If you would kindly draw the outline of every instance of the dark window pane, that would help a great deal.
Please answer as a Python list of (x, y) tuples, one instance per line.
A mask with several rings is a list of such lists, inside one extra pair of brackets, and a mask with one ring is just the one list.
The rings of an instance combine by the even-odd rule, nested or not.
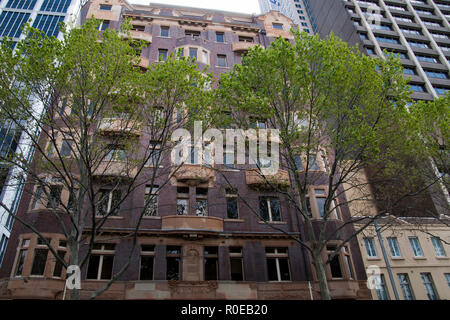
[(260, 197), (259, 203), (260, 207), (260, 215), (263, 220), (269, 220), (269, 215), (267, 203), (267, 198), (265, 197)]
[(243, 273), (242, 262), (242, 258), (231, 258), (230, 261), (231, 276), (231, 280), (236, 281), (242, 281), (243, 279)]
[(218, 279), (217, 270), (218, 272), (217, 263), (218, 263), (217, 258), (206, 258), (205, 260), (204, 258), (205, 266), (205, 281), (210, 280), (216, 280)]
[(342, 272), (338, 255), (337, 255), (331, 260), (330, 264), (331, 272), (333, 278), (342, 278)]
[(181, 254), (181, 248), (178, 246), (167, 246), (167, 250), (166, 248), (167, 254), (177, 254), (177, 255)]
[(60, 205), (61, 201), (62, 186), (50, 186), (49, 197), (47, 204), (47, 208), (56, 208)]
[(31, 275), (43, 275), (44, 273), (46, 262), (47, 261), (48, 249), (36, 249), (33, 263), (31, 273)]
[(151, 256), (141, 256), (140, 276), (140, 280), (153, 280), (153, 272), (154, 258)]
[(278, 277), (276, 263), (276, 259), (272, 258), (267, 258), (267, 263), (268, 275), (269, 281), (277, 281), (279, 280)]
[(101, 279), (111, 279), (112, 277), (112, 272), (113, 266), (114, 256), (110, 255), (106, 255), (104, 256), (103, 257), (103, 262), (101, 274)]
[(321, 219), (324, 215), (325, 210), (324, 208), (325, 204), (325, 200), (327, 199), (324, 198), (316, 198), (318, 208)]
[(271, 199), (270, 202), (272, 218), (272, 221), (281, 221), (280, 209), (279, 206), (279, 200), (277, 199)]
[(21, 275), (22, 275), (23, 268), (25, 259), (26, 258), (27, 250), (21, 250), (19, 260), (17, 266), (16, 275), (20, 276)]
[(237, 219), (238, 217), (237, 202), (237, 198), (227, 198), (227, 218), (232, 219)]
[[(54, 258), (56, 261), (54, 270), (53, 275), (55, 277), (61, 277), (62, 273), (63, 264), (55, 257)], [(58, 256), (62, 259), (64, 259), (65, 253), (65, 251), (58, 251)]]
[(166, 278), (167, 276), (167, 280), (180, 280), (180, 259), (178, 258), (174, 258), (171, 257), (167, 258), (167, 273)]
[(280, 271), (280, 276), (282, 281), (288, 281), (290, 280), (289, 261), (288, 259), (284, 259), (280, 258), (282, 259), (278, 259)]
[(212, 246), (206, 246), (204, 249), (204, 254), (207, 255), (217, 255), (218, 253), (218, 247)]
[(118, 215), (119, 213), (121, 197), (121, 191), (119, 190), (114, 190), (112, 195), (111, 214), (114, 215)]
[(165, 37), (169, 37), (169, 27), (161, 27), (161, 31), (160, 36)]
[(303, 166), (301, 156), (297, 155), (296, 157), (295, 155), (294, 161), (295, 159), (296, 170), (301, 171), (303, 170)]
[(223, 43), (224, 41), (224, 33), (217, 32), (216, 35), (216, 42), (220, 42)]
[(88, 269), (87, 274), (87, 279), (97, 279), (98, 275), (98, 271), (100, 259), (100, 256), (98, 255), (91, 255), (89, 259)]

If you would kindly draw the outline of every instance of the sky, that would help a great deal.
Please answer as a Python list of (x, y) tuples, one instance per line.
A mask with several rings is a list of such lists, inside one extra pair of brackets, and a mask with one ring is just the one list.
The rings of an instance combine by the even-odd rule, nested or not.
[(157, 3), (164, 4), (177, 5), (189, 7), (193, 7), (213, 9), (251, 14), (255, 13), (258, 14), (260, 13), (258, 2), (258, 0), (158, 0), (154, 1), (148, 0), (126, 0), (130, 3), (137, 4), (142, 4), (147, 5), (151, 3)]

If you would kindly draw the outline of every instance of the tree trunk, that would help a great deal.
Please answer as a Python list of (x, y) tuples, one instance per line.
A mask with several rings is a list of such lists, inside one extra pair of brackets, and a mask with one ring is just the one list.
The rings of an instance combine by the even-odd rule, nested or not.
[[(79, 243), (77, 240), (73, 240), (68, 243), (69, 247), (70, 256), (69, 261), (69, 265), (74, 265), (78, 266), (79, 264)], [(70, 300), (79, 300), (79, 290), (75, 288), (69, 290), (70, 294)]]
[(321, 299), (324, 300), (331, 300), (331, 298), (328, 286), (325, 269), (322, 258), (321, 254), (313, 252), (313, 263), (315, 267), (316, 272), (319, 284)]

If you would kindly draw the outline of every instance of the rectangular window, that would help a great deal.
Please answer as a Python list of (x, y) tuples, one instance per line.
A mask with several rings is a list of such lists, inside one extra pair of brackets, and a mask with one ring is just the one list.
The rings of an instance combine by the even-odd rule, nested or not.
[(444, 275), (448, 286), (450, 289), (450, 273), (445, 273)]
[(62, 13), (66, 13), (71, 2), (71, 0), (44, 0), (40, 10), (42, 11), (55, 12)]
[(208, 246), (204, 248), (204, 279), (205, 281), (212, 280), (218, 280), (218, 247), (214, 247)]
[(266, 260), (267, 264), (268, 276), (269, 281), (290, 281), (290, 270), (289, 263), (288, 252), (287, 248), (272, 248), (266, 247)]
[(319, 168), (317, 160), (317, 155), (315, 154), (309, 154), (308, 159), (308, 172), (309, 170), (314, 171), (318, 171), (319, 169)]
[(181, 247), (177, 246), (167, 246), (167, 248), (166, 252), (167, 258), (166, 257), (167, 263), (166, 276), (167, 280), (180, 280), (181, 278), (181, 273), (180, 269), (181, 265), (180, 263), (181, 255)]
[(376, 283), (376, 292), (379, 300), (390, 300), (388, 291), (387, 291), (385, 279), (383, 274), (379, 274), (381, 275), (375, 275), (376, 278), (377, 276)]
[(224, 33), (222, 32), (216, 32), (216, 42), (224, 43)]
[(429, 300), (438, 300), (439, 298), (430, 273), (421, 273), (421, 277)]
[(38, 14), (33, 24), (33, 27), (42, 31), (48, 36), (50, 37), (52, 36), (56, 37), (58, 35), (60, 23), (64, 21), (64, 16), (60, 16), (43, 14)]
[(32, 209), (38, 209), (41, 203), (41, 201), (43, 190), (41, 186), (37, 186), (36, 189), (32, 206)]
[(244, 281), (243, 262), (242, 247), (229, 247), (230, 263), (231, 280), (234, 281)]
[(159, 187), (160, 186), (156, 185), (151, 186), (147, 185), (146, 188), (144, 202), (145, 200), (145, 211), (144, 216), (157, 216), (158, 212), (158, 193)]
[(189, 48), (189, 57), (191, 58), (195, 58), (193, 59), (197, 60), (198, 54), (198, 49), (196, 48)]
[(139, 279), (142, 280), (153, 280), (154, 276), (154, 260), (155, 246), (153, 245), (141, 245), (140, 271), (140, 275)]
[(125, 161), (127, 157), (127, 154), (123, 145), (119, 145), (113, 144), (107, 147), (109, 151), (108, 152), (104, 158), (105, 161)]
[(283, 24), (277, 23), (272, 23), (273, 28), (276, 29), (283, 30)]
[(197, 38), (200, 37), (201, 33), (200, 31), (192, 30), (185, 30), (185, 36), (189, 36), (193, 38)]
[(435, 252), (436, 256), (439, 257), (445, 257), (446, 255), (444, 248), (440, 239), (441, 238), (435, 237), (433, 237), (431, 238), (432, 242)]
[(378, 257), (377, 252), (375, 244), (374, 238), (370, 237), (371, 238), (364, 238), (364, 242), (366, 250), (367, 256), (370, 257)]
[(169, 37), (169, 27), (167, 26), (161, 26), (160, 29), (160, 36), (163, 37)]
[(48, 249), (35, 249), (34, 256), (33, 264), (32, 266), (31, 275), (37, 275), (41, 276), (44, 275), (45, 267), (47, 260), (48, 253)]
[(260, 214), (261, 218), (265, 221), (281, 221), (280, 207), (278, 198), (270, 197), (260, 197), (259, 200), (260, 210)]
[[(55, 265), (53, 273), (53, 277), (58, 277), (59, 279), (62, 275), (63, 265), (56, 257), (52, 256), (52, 257), (55, 261)], [(60, 258), (64, 260), (65, 254), (67, 252), (60, 250), (58, 250), (57, 253)]]
[(227, 218), (230, 219), (238, 219), (239, 216), (238, 211), (238, 203), (237, 190), (227, 189), (226, 191), (227, 211)]
[(6, 5), (5, 8), (20, 9), (28, 10), (32, 10), (34, 7), (37, 1), (38, 0), (26, 0), (28, 1), (20, 0), (9, 0)]
[(64, 139), (62, 142), (60, 154), (63, 157), (70, 157), (72, 152), (72, 145), (73, 141), (71, 140)]
[(58, 208), (61, 204), (61, 196), (63, 187), (59, 185), (51, 185), (49, 188), (49, 196), (46, 207), (49, 208), (54, 208), (52, 209)]
[[(343, 278), (343, 273), (340, 260), (340, 256), (337, 252), (331, 260), (329, 264), (330, 265), (331, 277), (334, 278)], [(326, 247), (327, 251), (327, 255), (329, 259), (332, 254), (334, 254), (337, 248), (335, 245), (330, 245)]]
[(189, 187), (177, 187), (177, 215), (187, 215), (189, 211)]
[(97, 215), (100, 216), (111, 215), (115, 216), (119, 214), (120, 205), (121, 197), (121, 190), (113, 190), (101, 189), (99, 192), (99, 201), (97, 204)]
[(245, 42), (252, 43), (254, 42), (254, 38), (252, 37), (243, 36), (239, 36), (238, 38), (239, 42)]
[(112, 5), (102, 4), (100, 4), (99, 7), (100, 10), (111, 11), (112, 7)]
[(388, 237), (387, 239), (390, 251), (392, 257), (401, 257), (400, 249), (399, 246), (398, 241), (396, 237)]
[(404, 299), (407, 300), (415, 300), (414, 295), (411, 287), (409, 278), (408, 274), (404, 273), (406, 274), (398, 274), (398, 278), (403, 295)]
[(158, 167), (160, 164), (162, 159), (161, 158), (161, 144), (158, 142), (150, 142), (149, 145), (148, 155), (148, 159), (146, 165), (154, 167)]
[(19, 38), (22, 33), (22, 29), (29, 19), (30, 17), (30, 13), (19, 12), (7, 11), (3, 11), (0, 15), (0, 36), (5, 36)]
[(109, 20), (103, 20), (101, 24), (100, 25), (99, 30), (102, 31), (107, 30), (105, 29), (109, 28), (110, 22)]
[(196, 215), (199, 216), (207, 216), (208, 214), (208, 188), (196, 188)]
[(0, 267), (4, 256), (5, 250), (6, 252), (6, 247), (8, 242), (8, 238), (3, 233), (0, 243)]
[(221, 67), (227, 67), (227, 60), (226, 55), (222, 55), (221, 54), (217, 55), (217, 65)]
[(414, 256), (417, 257), (423, 257), (423, 252), (421, 246), (417, 237), (410, 237), (409, 239), (413, 252)]
[(87, 274), (86, 278), (94, 280), (107, 280), (112, 279), (114, 258), (114, 254), (115, 244), (95, 244), (91, 255), (89, 259)]
[(158, 49), (158, 60), (161, 61), (166, 61), (167, 59), (168, 54), (168, 50), (166, 49)]
[(16, 272), (16, 276), (21, 276), (23, 271), (24, 264), (28, 249), (21, 249), (19, 253), (19, 258), (17, 263)]

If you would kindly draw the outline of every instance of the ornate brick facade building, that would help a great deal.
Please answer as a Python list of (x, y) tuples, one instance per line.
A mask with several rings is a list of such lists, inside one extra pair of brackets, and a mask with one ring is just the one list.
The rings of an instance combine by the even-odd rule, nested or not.
[[(252, 175), (251, 168), (239, 170), (223, 166), (224, 175), (250, 206), (269, 217), (269, 224), (264, 223), (226, 187), (224, 177), (205, 167), (191, 164), (184, 166), (158, 194), (154, 213), (143, 218), (138, 238), (139, 248), (132, 258), (130, 266), (101, 298), (124, 299), (319, 299), (318, 287), (307, 252), (288, 235), (303, 237), (302, 223), (295, 211), (279, 194), (260, 188), (264, 181)], [(133, 37), (148, 42), (141, 54), (141, 67), (146, 68), (171, 53), (181, 49), (185, 56), (195, 56), (200, 67), (208, 67), (215, 77), (230, 70), (233, 65), (241, 62), (242, 54), (255, 45), (267, 46), (279, 36), (292, 40), (293, 36), (289, 32), (293, 22), (276, 11), (258, 16), (190, 8), (158, 5), (144, 6), (132, 5), (124, 1), (93, 0), (87, 2), (82, 12), (82, 21), (93, 16), (104, 20), (100, 28), (117, 28), (125, 18), (131, 18)], [(0, 292), (3, 297), (61, 299), (64, 293), (65, 272), (35, 235), (17, 223), (9, 244), (0, 274)], [(132, 240), (122, 237), (132, 228), (135, 217), (132, 208), (143, 205), (146, 194), (151, 193), (152, 187), (144, 185), (123, 203), (117, 215), (107, 220), (102, 237), (98, 238), (89, 262), (82, 271), (82, 298), (87, 298), (93, 291), (102, 287), (121, 267), (129, 252)], [(371, 297), (365, 283), (365, 271), (358, 244), (354, 239), (327, 271), (332, 298), (341, 299), (366, 299)], [(64, 254), (66, 243), (55, 222), (45, 212), (45, 206), (33, 206), (32, 192), (23, 196), (18, 214), (34, 220), (36, 226), (50, 241), (53, 247)], [(350, 218), (349, 210), (342, 206), (332, 222), (337, 225)], [(317, 159), (318, 169), (325, 175), (325, 166), (321, 159)], [(62, 191), (61, 201), (69, 201), (69, 194)], [(319, 210), (312, 200), (313, 211)], [(284, 179), (282, 171), (276, 179)]]

